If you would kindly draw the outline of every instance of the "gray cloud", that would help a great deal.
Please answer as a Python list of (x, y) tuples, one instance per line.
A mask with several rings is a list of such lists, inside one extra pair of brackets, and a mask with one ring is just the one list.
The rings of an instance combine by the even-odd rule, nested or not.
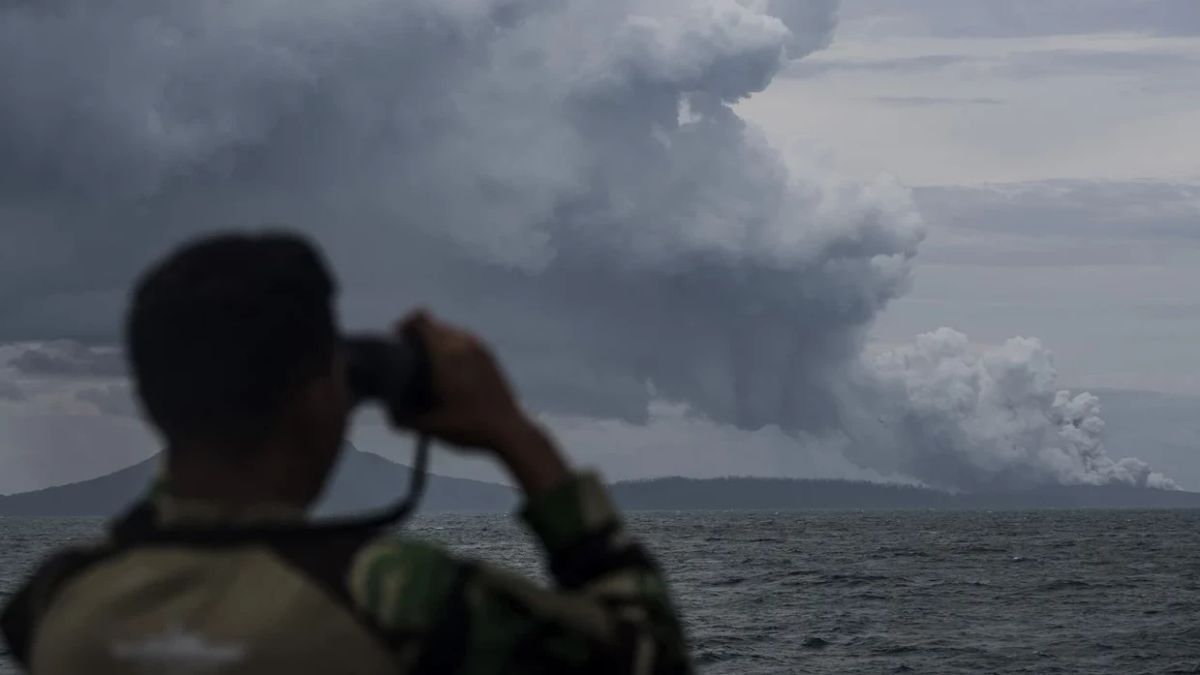
[(860, 72), (903, 73), (936, 70), (954, 66), (979, 62), (978, 57), (960, 54), (929, 54), (925, 55), (880, 59), (844, 59), (826, 58), (792, 62), (782, 74), (787, 77), (813, 77), (840, 72)]
[(848, 21), (871, 20), (895, 32), (944, 37), (1018, 37), (1134, 31), (1165, 35), (1200, 35), (1200, 6), (1192, 0), (1090, 0), (1083, 2), (1072, 0), (940, 0), (843, 0), (842, 19)]
[(125, 365), (119, 350), (111, 347), (94, 346), (71, 340), (55, 340), (49, 342), (23, 345), (20, 352), (9, 360), (7, 365), (21, 375), (37, 377), (72, 377), (77, 378), (100, 377), (116, 377), (125, 374)]
[(22, 388), (15, 383), (6, 379), (0, 379), (0, 401), (17, 402), (25, 400), (25, 394)]
[(935, 225), (984, 231), (1044, 236), (1053, 235), (1086, 238), (1100, 237), (1192, 241), (1200, 242), (1200, 185), (1150, 182), (1078, 181), (1058, 180), (1003, 185), (927, 187), (914, 190), (914, 197), (923, 214)]
[[(860, 184), (792, 173), (774, 148), (737, 116), (731, 104), (767, 86), (787, 62), (829, 42), (836, 2), (762, 3), (680, 0), (544, 3), (520, 0), (455, 3), (353, 1), (287, 8), (254, 1), (212, 8), (191, 2), (126, 0), (103, 7), (61, 0), (53, 12), (22, 3), (0, 11), (0, 227), (4, 242), (47, 254), (15, 256), (0, 271), (0, 324), (10, 336), (115, 335), (121, 294), (136, 269), (179, 239), (226, 226), (284, 221), (322, 242), (345, 280), (348, 324), (381, 326), (413, 302), (422, 301), (496, 339), (533, 406), (552, 413), (646, 421), (653, 400), (670, 400), (717, 424), (749, 431), (773, 426), (798, 439), (819, 438), (862, 467), (958, 487), (1045, 482), (1170, 484), (1136, 460), (1112, 460), (1103, 452), (1093, 398), (1057, 393), (1049, 355), (1034, 341), (1016, 341), (980, 358), (956, 332), (938, 331), (880, 360), (863, 355), (864, 335), (882, 308), (905, 291), (923, 228), (907, 191), (888, 181)], [(38, 354), (28, 373), (88, 368)]]
[(875, 96), (870, 100), (887, 105), (919, 107), (930, 106), (991, 105), (999, 105), (1005, 103), (1002, 99), (987, 97), (947, 97), (925, 96)]
[[(787, 77), (808, 78), (848, 73), (921, 74), (953, 68), (968, 68), (976, 74), (1018, 79), (1029, 79), (1072, 76), (1083, 74), (1135, 74), (1152, 72), (1160, 76), (1167, 71), (1177, 72), (1185, 83), (1197, 80), (1196, 70), (1200, 62), (1194, 55), (1165, 51), (1139, 51), (1066, 48), (1020, 51), (1000, 56), (985, 56), (961, 54), (929, 54), (872, 59), (826, 58), (793, 62), (782, 74)], [(880, 97), (883, 103), (903, 101), (909, 97)], [(987, 97), (965, 101), (994, 102)], [(941, 102), (943, 97), (928, 97), (933, 102)], [(946, 96), (947, 101), (964, 100)], [(919, 100), (927, 97), (911, 97)]]
[[(924, 262), (987, 267), (1052, 267), (1056, 268), (1112, 266), (1164, 265), (1174, 261), (1189, 264), (1182, 258), (1192, 251), (1200, 253), (1200, 186), (1149, 182), (1050, 181), (1000, 185), (928, 187), (914, 189), (915, 200), (931, 228), (931, 235), (921, 254)], [(1144, 315), (1177, 311), (1166, 307), (1131, 309)]]
[(94, 386), (83, 388), (75, 393), (75, 399), (93, 406), (98, 413), (117, 417), (127, 417), (136, 418), (140, 416), (140, 410), (134, 399), (131, 386), (127, 383), (119, 383), (103, 386)]
[(1200, 319), (1200, 302), (1162, 302), (1160, 303), (1142, 305), (1136, 308), (1136, 312), (1144, 317), (1162, 320), (1186, 320), (1191, 321)]
[(1188, 54), (1158, 51), (1130, 51), (1083, 49), (1049, 49), (1014, 54), (996, 62), (994, 67), (1003, 74), (1017, 78), (1034, 78), (1093, 73), (1139, 73), (1152, 72), (1161, 76), (1165, 70), (1177, 70), (1188, 80), (1196, 81), (1195, 69), (1200, 66), (1200, 59)]

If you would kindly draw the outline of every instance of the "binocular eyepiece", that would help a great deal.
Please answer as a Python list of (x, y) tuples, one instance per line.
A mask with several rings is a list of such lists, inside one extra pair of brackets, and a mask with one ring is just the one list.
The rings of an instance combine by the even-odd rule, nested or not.
[(349, 335), (343, 340), (349, 386), (354, 405), (367, 401), (380, 402), (396, 422), (410, 419), (431, 409), (434, 403), (430, 363), (425, 346), (417, 336), (407, 334), (397, 337), (388, 337), (372, 335)]

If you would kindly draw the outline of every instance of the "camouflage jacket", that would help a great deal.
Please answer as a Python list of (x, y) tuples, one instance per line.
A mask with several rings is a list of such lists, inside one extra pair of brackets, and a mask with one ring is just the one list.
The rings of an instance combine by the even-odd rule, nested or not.
[[(99, 545), (62, 552), (46, 562), (6, 608), (2, 625), (13, 656), (32, 673), (50, 675), (73, 673), (533, 673), (567, 672), (683, 674), (691, 671), (679, 621), (661, 574), (644, 550), (629, 538), (597, 477), (585, 474), (527, 503), (520, 515), (542, 542), (556, 586), (549, 589), (481, 562), (459, 559), (430, 544), (369, 529), (244, 541), (221, 539), (221, 524), (298, 517), (284, 510), (226, 515), (165, 497), (150, 501), (114, 526), (112, 536)], [(138, 535), (152, 521), (160, 532), (183, 531), (205, 533), (194, 537)]]

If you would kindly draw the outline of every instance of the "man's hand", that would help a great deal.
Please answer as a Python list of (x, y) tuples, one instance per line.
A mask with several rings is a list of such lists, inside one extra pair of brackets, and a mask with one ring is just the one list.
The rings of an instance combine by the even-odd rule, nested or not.
[(544, 432), (523, 412), (504, 374), (488, 348), (472, 334), (436, 320), (425, 311), (417, 311), (399, 323), (398, 332), (415, 334), (423, 342), (429, 358), (435, 407), (431, 412), (404, 423), (414, 429), (460, 447), (483, 449), (494, 452), (529, 494), (553, 488), (568, 477), (566, 466), (558, 451)]

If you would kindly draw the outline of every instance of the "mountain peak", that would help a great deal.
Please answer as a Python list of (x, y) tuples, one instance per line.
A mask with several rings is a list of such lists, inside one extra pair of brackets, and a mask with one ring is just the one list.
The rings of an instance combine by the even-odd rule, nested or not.
[[(157, 455), (136, 464), (93, 479), (0, 497), (0, 516), (111, 516), (119, 513), (146, 492), (156, 473), (159, 459)], [(318, 513), (348, 514), (380, 508), (402, 497), (409, 484), (411, 469), (378, 455), (350, 447), (344, 452), (316, 509)], [(425, 511), (509, 511), (517, 502), (512, 488), (494, 483), (430, 475), (420, 508)]]

